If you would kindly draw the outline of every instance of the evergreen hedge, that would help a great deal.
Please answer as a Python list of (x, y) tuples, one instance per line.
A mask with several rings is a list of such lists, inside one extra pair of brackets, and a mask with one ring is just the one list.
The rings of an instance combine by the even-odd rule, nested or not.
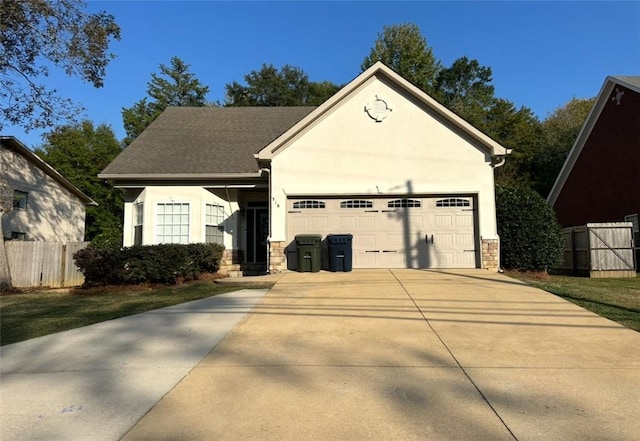
[(156, 283), (175, 284), (179, 279), (186, 280), (197, 280), (202, 272), (217, 272), (224, 247), (217, 244), (163, 244), (147, 246), (136, 246), (119, 249), (91, 247), (81, 250), (74, 254), (74, 261), (85, 277), (85, 285), (113, 285), (147, 283)]
[(547, 271), (561, 263), (563, 256), (563, 238), (560, 225), (557, 221), (554, 211), (538, 193), (527, 187), (519, 185), (498, 185), (496, 189), (496, 204), (498, 233), (500, 237), (502, 265), (506, 268), (527, 271)]

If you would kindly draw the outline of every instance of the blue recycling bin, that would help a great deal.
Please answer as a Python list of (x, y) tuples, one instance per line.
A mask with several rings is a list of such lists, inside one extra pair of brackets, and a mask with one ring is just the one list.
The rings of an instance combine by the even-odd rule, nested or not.
[(350, 234), (334, 234), (327, 236), (327, 240), (329, 256), (329, 270), (333, 272), (341, 271), (348, 272), (352, 270), (352, 261), (353, 257), (352, 244), (353, 236)]

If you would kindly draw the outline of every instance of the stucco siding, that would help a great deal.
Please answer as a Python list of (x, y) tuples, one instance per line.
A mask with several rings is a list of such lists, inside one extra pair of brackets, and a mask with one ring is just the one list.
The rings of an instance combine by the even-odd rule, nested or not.
[(201, 187), (173, 186), (152, 186), (142, 189), (130, 189), (125, 192), (123, 246), (130, 246), (134, 244), (137, 206), (142, 208), (142, 245), (148, 245), (160, 243), (158, 225), (159, 204), (188, 204), (188, 243), (200, 243), (205, 242), (206, 228), (205, 212), (207, 203), (220, 206), (224, 209), (224, 218), (223, 223), (224, 229), (223, 238), (225, 249), (237, 248), (236, 238), (237, 228), (238, 204), (237, 200), (229, 202), (217, 195)]
[[(493, 171), (489, 152), (476, 144), (450, 124), (390, 83), (375, 78), (358, 88), (352, 95), (322, 117), (310, 128), (280, 151), (272, 160), (272, 240), (286, 240), (286, 197), (291, 195), (342, 194), (369, 195), (420, 194), (478, 194), (480, 235), (486, 238), (496, 238)], [(365, 107), (377, 98), (385, 101), (391, 110), (383, 121), (377, 122), (365, 112)]]
[(26, 202), (26, 207), (14, 209), (2, 218), (4, 236), (11, 237), (12, 232), (26, 234), (25, 240), (64, 242), (79, 242), (84, 240), (85, 220), (85, 205), (73, 194), (21, 155), (9, 149), (1, 148), (3, 179), (10, 191), (16, 190), (27, 193)]

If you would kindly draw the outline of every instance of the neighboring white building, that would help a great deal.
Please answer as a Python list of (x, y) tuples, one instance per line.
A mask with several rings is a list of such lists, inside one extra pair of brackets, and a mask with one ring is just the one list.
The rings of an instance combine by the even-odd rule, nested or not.
[(6, 197), (13, 197), (13, 209), (2, 217), (2, 224), (5, 240), (19, 240), (61, 242), (80, 242), (84, 240), (85, 222), (85, 206), (97, 204), (14, 137), (8, 136), (0, 136), (0, 185)]
[(353, 234), (353, 268), (484, 268), (495, 270), (499, 267), (493, 168), (502, 164), (509, 151), (461, 119), (381, 63), (374, 64), (319, 107), (169, 108), (99, 175), (125, 191), (124, 245), (170, 242), (223, 242), (229, 258), (245, 264), (267, 264), (270, 272), (296, 268), (296, 234)]

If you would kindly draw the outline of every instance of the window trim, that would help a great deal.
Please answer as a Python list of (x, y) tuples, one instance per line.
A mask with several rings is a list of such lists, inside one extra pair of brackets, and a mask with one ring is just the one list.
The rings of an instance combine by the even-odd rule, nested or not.
[(350, 199), (348, 200), (344, 200), (340, 201), (339, 208), (342, 209), (373, 209), (373, 201), (364, 199)]
[(422, 208), (422, 201), (418, 199), (403, 198), (391, 200), (387, 202), (387, 208)]
[[(223, 203), (217, 202), (205, 202), (203, 211), (202, 234), (203, 238), (202, 239), (203, 243), (218, 243), (224, 246), (225, 234), (224, 224), (227, 217), (226, 211)], [(219, 224), (211, 224), (207, 222), (207, 206), (212, 206), (219, 207), (222, 211), (222, 213)], [(221, 242), (207, 242), (207, 227), (214, 226), (221, 232)]]
[(436, 200), (436, 208), (456, 208), (471, 207), (471, 200), (458, 197), (459, 198), (455, 198), (444, 198)]
[(14, 210), (27, 210), (29, 193), (27, 192), (16, 189), (14, 189), (13, 192), (12, 206)]
[(164, 244), (177, 243), (175, 242), (160, 242), (158, 239), (158, 230), (159, 226), (158, 220), (159, 210), (158, 208), (160, 204), (167, 205), (187, 205), (189, 208), (188, 217), (187, 244), (191, 243), (192, 223), (193, 210), (192, 209), (192, 202), (188, 201), (181, 201), (177, 200), (175, 201), (158, 201), (154, 202), (154, 207), (153, 224), (154, 228), (153, 243), (156, 244)]
[(326, 203), (324, 200), (307, 199), (301, 200), (293, 201), (292, 205), (292, 209), (296, 210), (303, 209), (326, 209)]
[[(144, 201), (133, 203), (133, 238), (133, 246), (142, 245), (144, 242), (143, 238), (144, 234)], [(140, 227), (140, 243), (136, 243), (136, 229)]]

